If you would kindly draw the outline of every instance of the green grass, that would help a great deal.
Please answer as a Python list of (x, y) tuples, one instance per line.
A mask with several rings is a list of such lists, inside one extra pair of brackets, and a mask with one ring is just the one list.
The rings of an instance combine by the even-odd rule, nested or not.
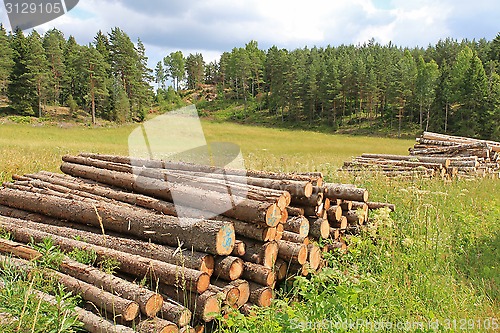
[[(437, 330), (412, 328), (408, 330), (388, 329), (378, 331), (445, 332), (459, 331), (463, 323), (473, 325), (471, 331), (480, 331), (477, 327), (500, 319), (500, 181), (488, 179), (448, 182), (440, 180), (391, 180), (374, 176), (351, 176), (336, 171), (343, 161), (365, 152), (406, 154), (413, 141), (355, 136), (331, 135), (313, 132), (263, 128), (233, 124), (204, 121), (203, 126), (209, 142), (233, 142), (241, 146), (247, 168), (282, 171), (324, 171), (330, 181), (349, 182), (368, 188), (372, 200), (393, 202), (397, 205), (397, 211), (389, 216), (380, 213), (372, 216), (377, 228), (352, 239), (350, 253), (346, 255), (335, 254), (328, 257), (328, 268), (313, 278), (295, 280), (295, 288), (283, 287), (280, 298), (270, 308), (258, 310), (258, 316), (246, 319), (238, 316), (230, 317), (221, 328), (219, 332), (331, 332), (334, 324), (364, 320), (374, 323), (422, 323), (435, 325), (438, 320), (441, 325)], [(127, 137), (136, 126), (93, 129), (81, 126), (66, 128), (20, 124), (0, 124), (0, 180), (7, 181), (13, 173), (20, 174), (42, 170), (57, 171), (62, 155), (84, 151), (122, 154), (127, 153)], [(361, 332), (374, 332), (374, 327), (361, 325), (350, 331)], [(341, 324), (336, 331), (343, 332)]]

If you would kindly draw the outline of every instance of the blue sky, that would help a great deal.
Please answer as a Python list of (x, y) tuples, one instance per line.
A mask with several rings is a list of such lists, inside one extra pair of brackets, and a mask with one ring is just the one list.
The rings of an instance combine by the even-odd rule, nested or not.
[[(394, 44), (404, 46), (426, 46), (448, 37), (459, 39), (493, 39), (500, 31), (500, 1), (496, 0), (329, 0), (174, 0), (80, 0), (79, 5), (68, 14), (36, 28), (41, 33), (54, 27), (62, 31), (66, 36), (73, 35), (81, 44), (90, 42), (98, 30), (109, 32), (112, 27), (118, 26), (127, 32), (135, 42), (139, 37), (146, 45), (151, 67), (165, 55), (173, 51), (182, 50), (185, 54), (201, 52), (208, 61), (216, 59), (223, 51), (229, 51), (236, 46), (242, 46), (250, 40), (257, 40), (261, 48), (268, 49), (271, 45), (291, 49), (307, 46), (319, 46), (362, 43), (372, 38), (384, 45), (390, 41)], [(8, 27), (8, 19), (2, 5), (0, 15), (0, 20)]]

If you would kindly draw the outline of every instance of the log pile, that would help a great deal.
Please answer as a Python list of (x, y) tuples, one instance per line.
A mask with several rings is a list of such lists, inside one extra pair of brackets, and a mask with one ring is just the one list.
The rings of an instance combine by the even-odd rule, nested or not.
[(416, 139), (417, 143), (409, 151), (410, 155), (363, 154), (344, 164), (342, 169), (351, 172), (367, 171), (381, 173), (389, 177), (416, 177), (427, 178), (436, 177), (450, 179), (456, 177), (462, 178), (467, 177), (484, 177), (488, 175), (495, 177), (500, 177), (500, 142), (480, 140), (446, 135), (428, 132), (424, 132), (421, 137)]
[[(298, 274), (306, 275), (323, 268), (323, 252), (339, 249), (346, 251), (348, 235), (358, 232), (368, 221), (368, 210), (386, 207), (394, 211), (393, 205), (368, 201), (368, 191), (353, 185), (324, 183), (322, 173), (290, 174), (224, 169), (186, 163), (92, 154), (81, 154), (77, 156), (64, 156), (61, 168), (64, 174), (44, 172), (13, 177), (14, 181), (0, 187), (0, 229), (9, 233), (14, 241), (0, 241), (0, 252), (28, 260), (36, 259), (41, 255), (27, 245), (49, 238), (66, 254), (76, 250), (93, 252), (99, 263), (111, 259), (119, 263), (117, 276), (106, 274), (91, 266), (86, 266), (65, 258), (57, 271), (47, 271), (48, 276), (54, 277), (69, 290), (78, 294), (104, 317), (124, 325), (116, 328), (117, 333), (126, 326), (140, 332), (164, 332), (189, 331), (190, 326), (211, 321), (219, 314), (240, 309), (245, 314), (251, 306), (270, 306), (278, 282)], [(226, 208), (228, 188), (234, 203)], [(134, 281), (149, 281), (148, 288), (138, 286)], [(320, 248), (317, 241), (328, 239), (328, 245)], [(26, 270), (31, 269), (24, 264), (19, 266)]]

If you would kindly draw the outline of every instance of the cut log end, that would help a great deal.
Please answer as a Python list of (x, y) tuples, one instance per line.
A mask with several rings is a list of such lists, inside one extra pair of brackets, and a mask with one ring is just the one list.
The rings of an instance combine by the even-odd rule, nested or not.
[(324, 239), (328, 238), (330, 234), (330, 225), (328, 221), (328, 220), (323, 219), (321, 224), (320, 229), (321, 237)]
[(229, 276), (231, 280), (232, 281), (233, 281), (240, 278), (243, 273), (244, 268), (244, 264), (243, 260), (239, 259), (238, 260), (234, 260), (231, 264), (229, 271)]
[(282, 218), (282, 216), (281, 209), (275, 204), (273, 204), (267, 209), (266, 214), (265, 221), (266, 219), (266, 224), (271, 227), (276, 227), (280, 222)]
[(297, 257), (297, 261), (302, 265), (304, 265), (307, 261), (308, 254), (308, 250), (306, 245), (304, 245), (300, 247)]
[(159, 294), (155, 294), (146, 302), (145, 307), (145, 314), (149, 317), (154, 317), (161, 309), (164, 301), (163, 297)]
[(166, 320), (156, 318), (154, 319), (141, 321), (137, 326), (136, 329), (139, 332), (148, 333), (152, 332), (165, 333), (173, 333), (180, 332), (177, 325)]
[(215, 319), (217, 315), (221, 313), (221, 308), (218, 300), (216, 296), (215, 295), (207, 298), (202, 311), (202, 320), (206, 322), (209, 322)]
[(310, 198), (312, 196), (314, 189), (314, 187), (312, 183), (309, 183), (305, 186), (304, 190), (304, 194), (306, 198)]
[(236, 305), (240, 297), (240, 291), (237, 286), (233, 288), (231, 288), (227, 293), (225, 302), (229, 305), (232, 306)]
[(123, 320), (126, 321), (131, 321), (135, 319), (138, 315), (140, 311), (140, 309), (139, 305), (135, 302), (131, 302), (126, 308), (123, 312)]
[(279, 224), (276, 228), (276, 233), (274, 241), (275, 240), (281, 240), (283, 238), (283, 234), (285, 230), (284, 226), (283, 224)]
[(196, 287), (198, 293), (200, 293), (200, 294), (206, 291), (208, 288), (210, 284), (210, 275), (206, 273), (203, 272), (198, 279)]
[(234, 249), (235, 243), (235, 233), (234, 226), (228, 223), (221, 228), (217, 234), (216, 247), (217, 253), (220, 255), (230, 255)]
[(321, 264), (322, 254), (321, 248), (315, 245), (309, 245), (308, 249), (309, 259), (310, 268), (313, 270), (317, 270)]
[(271, 288), (266, 288), (265, 290), (261, 292), (258, 298), (257, 304), (262, 307), (268, 307), (271, 305), (273, 297), (273, 292)]
[(200, 271), (205, 272), (211, 276), (213, 273), (214, 269), (214, 265), (215, 265), (213, 256), (209, 255), (208, 255), (204, 258), (203, 259), (200, 267)]

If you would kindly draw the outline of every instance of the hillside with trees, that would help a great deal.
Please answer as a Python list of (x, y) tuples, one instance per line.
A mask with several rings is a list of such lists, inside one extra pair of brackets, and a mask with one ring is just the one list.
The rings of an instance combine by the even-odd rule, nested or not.
[(266, 117), (274, 119), (276, 123), (291, 124), (295, 127), (321, 126), (333, 130), (365, 123), (391, 128), (395, 131), (408, 128), (495, 140), (500, 139), (500, 34), (493, 40), (461, 40), (446, 39), (425, 47), (404, 48), (392, 44), (382, 45), (371, 40), (363, 44), (305, 48), (289, 50), (273, 46), (267, 50), (260, 49), (256, 40), (223, 53), (218, 60), (206, 63), (200, 53), (185, 55), (180, 51), (170, 53), (151, 70), (147, 66), (146, 50), (141, 40), (133, 43), (127, 34), (117, 27), (107, 34), (99, 31), (90, 45), (80, 46), (71, 35), (67, 40), (60, 31), (54, 29), (41, 36), (34, 30), (26, 37), (21, 30), (8, 34), (2, 26), (0, 33), (0, 95), (9, 98), (11, 114), (42, 116), (46, 105), (66, 106), (72, 109), (83, 108), (89, 115), (113, 121), (142, 121), (154, 104), (161, 110), (164, 102), (180, 101), (181, 97), (190, 102), (199, 103), (201, 111), (223, 109), (230, 105), (236, 105), (230, 119), (249, 122)]

